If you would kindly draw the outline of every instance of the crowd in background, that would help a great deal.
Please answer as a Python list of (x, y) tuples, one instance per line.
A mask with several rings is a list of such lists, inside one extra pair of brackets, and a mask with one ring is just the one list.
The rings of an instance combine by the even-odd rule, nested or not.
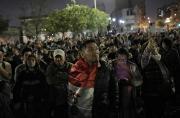
[[(0, 51), (0, 117), (3, 118), (41, 118), (55, 118), (59, 117), (66, 118), (69, 116), (68, 110), (73, 114), (70, 118), (96, 118), (100, 117), (115, 118), (152, 118), (169, 117), (171, 109), (180, 106), (180, 79), (179, 75), (180, 69), (180, 30), (173, 30), (166, 32), (158, 33), (154, 34), (150, 33), (134, 33), (99, 36), (88, 39), (82, 38), (71, 39), (69, 38), (61, 39), (57, 41), (46, 41), (36, 40), (33, 42), (13, 44), (0, 44)], [(77, 99), (73, 98), (73, 102), (69, 100), (70, 94), (74, 94), (78, 96), (77, 91), (81, 90), (86, 92), (90, 95), (94, 93), (93, 97), (96, 105), (92, 108), (88, 106), (89, 102), (81, 103), (84, 99), (77, 101)], [(79, 72), (86, 70), (91, 72), (87, 73), (90, 75), (89, 79), (93, 79), (94, 76), (98, 76), (99, 75), (92, 72), (98, 72), (96, 68), (102, 68), (99, 79), (98, 83), (97, 91), (95, 91), (96, 83), (90, 82), (86, 82), (82, 83), (72, 78), (72, 76), (80, 80), (83, 79), (83, 75), (77, 76)], [(109, 80), (112, 86), (108, 93), (111, 93), (107, 96), (103, 96), (103, 100), (101, 101), (101, 92), (103, 93), (105, 89), (101, 89), (101, 86), (106, 86), (106, 82), (102, 79), (108, 77), (115, 79)], [(73, 104), (81, 106), (80, 108), (85, 107), (95, 114), (91, 116), (81, 114), (76, 116), (77, 109)], [(86, 58), (92, 61), (94, 57), (99, 59), (94, 61), (97, 63), (97, 67), (92, 64), (92, 68), (88, 66), (83, 59)], [(112, 104), (108, 106), (107, 113), (103, 104), (98, 106), (98, 103), (106, 99)], [(90, 114), (88, 110), (82, 110), (81, 113), (86, 114)], [(94, 89), (86, 89), (80, 90), (83, 88), (92, 88), (93, 85)], [(106, 66), (109, 71), (109, 75), (106, 69)], [(93, 55), (94, 53), (98, 53), (98, 55)], [(72, 93), (74, 89), (76, 93)], [(107, 114), (110, 110), (111, 114)], [(101, 114), (100, 116), (96, 114)]]

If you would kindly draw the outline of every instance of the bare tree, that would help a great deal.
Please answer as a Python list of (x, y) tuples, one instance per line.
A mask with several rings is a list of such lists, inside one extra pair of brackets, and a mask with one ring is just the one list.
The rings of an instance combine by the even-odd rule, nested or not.
[(41, 31), (43, 23), (43, 17), (48, 13), (48, 9), (47, 8), (48, 2), (50, 2), (50, 0), (21, 0), (22, 1), (20, 7), (21, 13), (22, 11), (22, 16), (20, 17), (22, 25), (23, 25), (23, 27), (24, 31), (25, 29), (26, 35), (30, 35), (35, 36), (36, 40), (38, 36)]

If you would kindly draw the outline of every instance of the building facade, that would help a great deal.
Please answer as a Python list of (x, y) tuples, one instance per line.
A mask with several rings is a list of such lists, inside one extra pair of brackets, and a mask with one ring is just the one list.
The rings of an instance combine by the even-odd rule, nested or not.
[(161, 23), (162, 21), (167, 29), (171, 28), (170, 29), (174, 28), (179, 27), (180, 21), (180, 16), (178, 8), (178, 4), (176, 3), (173, 3), (163, 6), (162, 7), (157, 9), (157, 20), (161, 20)]
[(137, 30), (138, 25), (141, 23), (146, 14), (145, 9), (145, 0), (115, 0), (115, 9), (113, 13), (111, 15), (112, 18), (116, 18), (117, 19), (116, 21), (117, 29), (118, 29), (125, 31), (130, 31)]

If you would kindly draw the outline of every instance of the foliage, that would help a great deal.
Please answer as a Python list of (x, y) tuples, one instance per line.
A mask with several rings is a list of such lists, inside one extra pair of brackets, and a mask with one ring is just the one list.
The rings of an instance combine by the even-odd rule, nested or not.
[(108, 23), (108, 20), (107, 20), (109, 16), (104, 12), (97, 9), (92, 9), (91, 13), (93, 13), (89, 15), (89, 16), (91, 20), (89, 20), (87, 29), (93, 30), (98, 29), (99, 29), (99, 30), (104, 28), (107, 27)]
[(157, 27), (161, 28), (165, 26), (165, 24), (163, 20), (160, 19), (156, 21), (156, 27)]
[(54, 33), (55, 32), (65, 32), (69, 30), (73, 32), (82, 32), (85, 30), (92, 30), (101, 29), (107, 26), (108, 22), (108, 15), (105, 13), (97, 9), (93, 9), (83, 5), (71, 4), (72, 5), (67, 5), (67, 7), (61, 10), (57, 10), (51, 13), (48, 17), (45, 24), (46, 24), (46, 27), (47, 31)]

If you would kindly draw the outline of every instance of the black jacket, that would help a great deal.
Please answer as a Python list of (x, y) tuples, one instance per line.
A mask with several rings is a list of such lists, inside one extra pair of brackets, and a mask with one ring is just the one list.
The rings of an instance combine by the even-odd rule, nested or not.
[[(45, 101), (47, 98), (48, 91), (48, 87), (44, 74), (38, 69), (34, 71), (30, 71), (27, 69), (23, 71), (19, 74), (19, 75), (17, 80), (15, 84), (15, 86), (13, 90), (14, 100), (15, 104), (17, 102), (38, 102)], [(32, 99), (30, 101), (30, 98), (34, 98)]]
[(166, 65), (170, 72), (171, 76), (176, 77), (180, 76), (179, 75), (180, 69), (180, 58), (178, 52), (174, 49), (169, 49), (169, 50), (162, 52), (162, 57), (161, 61)]
[(174, 49), (170, 49), (166, 51), (165, 50), (162, 54), (162, 58), (161, 61), (165, 64), (169, 71), (172, 78), (173, 77), (174, 79), (175, 86), (176, 92), (176, 93), (180, 93), (180, 81), (179, 77), (180, 67), (180, 58), (178, 52)]
[[(98, 69), (95, 81), (94, 94), (92, 114), (93, 118), (110, 118), (111, 113), (115, 113), (116, 111), (116, 106), (119, 105), (115, 103), (116, 100), (118, 95), (117, 92), (117, 84), (114, 78), (112, 78), (110, 70), (106, 65), (104, 62), (99, 62), (101, 63), (101, 67), (99, 68)], [(115, 118), (114, 116), (113, 118)]]
[(66, 63), (63, 65), (59, 65), (58, 67), (55, 63), (51, 63), (48, 67), (46, 73), (46, 79), (48, 83), (49, 87), (49, 95), (50, 93), (49, 97), (50, 97), (49, 99), (51, 103), (55, 105), (59, 105), (66, 104), (67, 100), (67, 93), (68, 77), (68, 72), (72, 64), (68, 62), (64, 62)]
[(152, 58), (151, 58), (148, 65), (143, 69), (143, 85), (142, 89), (144, 97), (145, 96), (153, 96), (168, 97), (171, 93), (172, 92), (171, 89), (171, 84), (168, 70), (165, 65), (161, 62)]

